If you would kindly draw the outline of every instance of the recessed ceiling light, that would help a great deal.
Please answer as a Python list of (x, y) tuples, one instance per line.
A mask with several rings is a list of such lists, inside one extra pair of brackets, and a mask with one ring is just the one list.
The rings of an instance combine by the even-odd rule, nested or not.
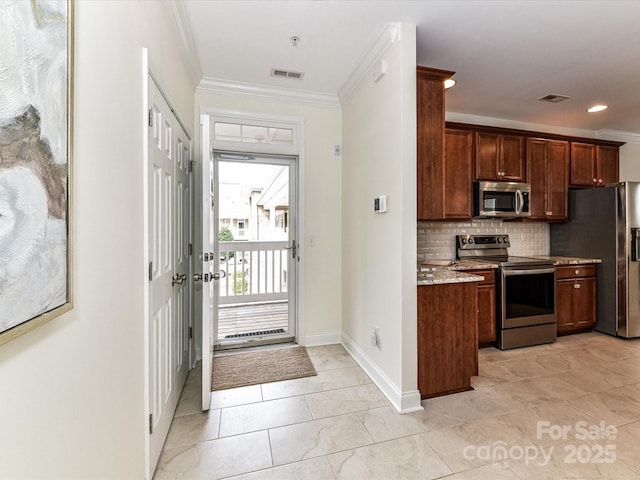
[(604, 110), (608, 108), (608, 105), (595, 105), (587, 109), (587, 112), (592, 113), (599, 112)]
[(447, 89), (451, 88), (457, 84), (456, 80), (450, 78), (444, 81), (444, 88)]

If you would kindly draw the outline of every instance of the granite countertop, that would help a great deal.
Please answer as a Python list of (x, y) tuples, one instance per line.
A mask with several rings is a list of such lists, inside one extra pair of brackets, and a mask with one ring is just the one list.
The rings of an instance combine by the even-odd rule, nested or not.
[(556, 266), (571, 265), (591, 264), (598, 263), (602, 263), (602, 260), (597, 258), (572, 257), (564, 256), (557, 256), (541, 255), (539, 256), (532, 256), (532, 258), (536, 258), (552, 260)]
[(458, 283), (482, 281), (485, 277), (465, 273), (454, 270), (446, 266), (430, 266), (418, 265), (417, 272), (417, 285), (422, 286), (429, 285)]
[[(484, 277), (463, 272), (466, 270), (494, 269), (499, 268), (498, 264), (480, 260), (460, 260), (438, 259), (429, 259), (418, 264), (417, 273), (417, 285), (430, 285), (469, 282), (481, 281)], [(555, 266), (592, 264), (597, 263), (601, 263), (601, 259), (592, 258), (540, 255), (532, 255), (531, 258), (538, 258), (546, 260), (552, 260)]]

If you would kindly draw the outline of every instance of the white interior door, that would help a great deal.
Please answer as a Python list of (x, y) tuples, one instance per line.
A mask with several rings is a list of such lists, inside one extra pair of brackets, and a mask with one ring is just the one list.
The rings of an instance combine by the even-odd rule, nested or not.
[(190, 228), (188, 210), (190, 190), (189, 183), (190, 140), (179, 124), (154, 81), (150, 76), (148, 80), (149, 93), (148, 187), (149, 197), (149, 361), (149, 463), (152, 469), (156, 464), (170, 426), (189, 367), (188, 357), (189, 307), (189, 250), (188, 241)]
[(185, 382), (189, 370), (190, 338), (191, 325), (190, 312), (190, 300), (192, 296), (191, 267), (191, 214), (190, 209), (192, 193), (190, 177), (191, 173), (191, 141), (186, 133), (179, 125), (176, 129), (176, 144), (175, 148), (176, 158), (174, 163), (175, 173), (175, 199), (174, 206), (175, 230), (174, 234), (175, 242), (175, 270), (178, 281), (174, 284), (173, 291), (175, 299), (176, 321), (175, 320), (176, 336), (175, 346), (176, 356), (174, 364), (176, 383), (176, 392), (180, 393)]

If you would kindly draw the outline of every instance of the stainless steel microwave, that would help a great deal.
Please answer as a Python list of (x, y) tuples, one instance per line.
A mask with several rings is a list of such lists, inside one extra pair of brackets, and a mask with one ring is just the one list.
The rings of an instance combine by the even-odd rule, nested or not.
[(498, 182), (480, 181), (474, 183), (474, 217), (485, 218), (508, 218), (527, 217), (531, 215), (530, 208), (530, 199), (531, 187), (529, 183), (507, 182)]

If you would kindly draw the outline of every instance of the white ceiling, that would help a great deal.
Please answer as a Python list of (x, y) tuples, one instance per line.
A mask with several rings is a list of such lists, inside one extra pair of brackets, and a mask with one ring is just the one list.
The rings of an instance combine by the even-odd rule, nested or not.
[[(185, 0), (183, 4), (204, 78), (327, 94), (337, 95), (388, 23), (403, 22), (417, 25), (417, 64), (456, 71), (457, 86), (446, 93), (446, 111), (525, 122), (589, 130), (613, 130), (640, 134), (640, 1), (505, 1), (399, 1), (313, 0), (299, 1)], [(305, 73), (302, 80), (270, 77), (272, 67)], [(549, 93), (568, 95), (571, 99), (559, 104), (546, 103), (536, 100)], [(609, 104), (608, 111), (588, 115), (584, 110), (593, 103)], [(298, 47), (293, 47), (290, 38), (293, 34), (299, 37)]]

